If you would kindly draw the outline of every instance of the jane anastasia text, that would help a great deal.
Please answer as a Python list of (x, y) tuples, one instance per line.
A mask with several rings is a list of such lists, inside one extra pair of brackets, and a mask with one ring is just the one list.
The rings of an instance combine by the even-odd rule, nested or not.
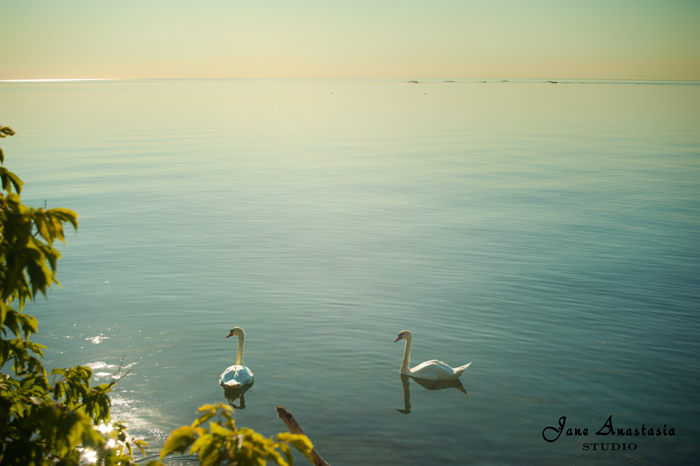
[[(639, 427), (632, 428), (628, 427), (616, 428), (613, 425), (612, 414), (594, 435), (605, 436), (611, 435), (620, 437), (671, 436), (676, 436), (675, 428), (668, 428), (666, 424), (662, 428), (656, 427), (648, 427), (644, 424)], [(554, 442), (563, 434), (567, 436), (588, 436), (589, 432), (589, 428), (571, 427), (566, 428), (566, 416), (559, 417), (558, 427), (552, 426), (545, 427), (542, 433), (544, 440), (548, 442)], [(636, 450), (636, 444), (611, 444), (615, 446), (625, 445), (625, 449)], [(590, 445), (597, 446), (598, 444), (590, 444), (586, 443), (583, 449), (586, 450), (592, 449), (597, 450)], [(622, 448), (611, 448), (617, 450)], [(602, 446), (608, 444), (600, 444)]]

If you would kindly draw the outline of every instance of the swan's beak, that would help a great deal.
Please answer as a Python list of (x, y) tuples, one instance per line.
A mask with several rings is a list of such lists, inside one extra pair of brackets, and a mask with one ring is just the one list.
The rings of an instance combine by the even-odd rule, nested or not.
[(398, 341), (403, 338), (400, 336), (402, 335), (399, 335), (394, 342)]
[(230, 337), (233, 336), (233, 332), (231, 332), (225, 337), (228, 338)]

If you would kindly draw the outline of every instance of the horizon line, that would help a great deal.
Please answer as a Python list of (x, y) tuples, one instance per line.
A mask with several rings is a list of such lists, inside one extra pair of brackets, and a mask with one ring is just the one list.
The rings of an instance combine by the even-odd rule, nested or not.
[(345, 79), (352, 80), (414, 80), (418, 79), (433, 80), (499, 80), (499, 82), (506, 82), (509, 80), (541, 80), (545, 82), (552, 82), (556, 80), (565, 81), (641, 81), (664, 82), (700, 82), (700, 78), (694, 79), (673, 79), (635, 78), (544, 78), (540, 77), (534, 78), (528, 78), (522, 77), (516, 78), (512, 77), (508, 78), (504, 77), (473, 77), (469, 78), (465, 77), (460, 78), (438, 77), (393, 77), (389, 78), (375, 77), (364, 77), (360, 78), (354, 77), (245, 77), (223, 78), (219, 77), (213, 78), (208, 78), (53, 78), (31, 79), (0, 79), (0, 83), (39, 82), (64, 82), (87, 81), (126, 81), (185, 80), (278, 80), (282, 79), (305, 80), (341, 80)]

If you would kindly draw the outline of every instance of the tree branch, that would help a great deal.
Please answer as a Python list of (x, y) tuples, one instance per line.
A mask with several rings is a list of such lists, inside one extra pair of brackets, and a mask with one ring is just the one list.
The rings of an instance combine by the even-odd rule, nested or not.
[[(288, 412), (284, 407), (279, 406), (275, 408), (277, 413), (278, 417), (283, 420), (289, 431), (293, 434), (298, 434), (305, 435), (301, 428), (299, 424), (290, 412)], [(311, 453), (312, 457), (314, 461), (314, 466), (330, 466), (320, 455), (314, 447)]]

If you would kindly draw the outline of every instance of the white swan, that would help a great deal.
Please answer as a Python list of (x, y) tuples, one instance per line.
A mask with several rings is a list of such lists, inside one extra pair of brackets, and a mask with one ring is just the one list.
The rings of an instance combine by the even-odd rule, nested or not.
[(236, 364), (229, 367), (222, 373), (219, 379), (220, 385), (225, 389), (236, 389), (246, 385), (251, 386), (254, 381), (254, 377), (252, 371), (242, 364), (242, 356), (245, 334), (242, 328), (238, 327), (234, 327), (226, 337), (237, 336), (239, 341), (238, 344), (236, 360)]
[(441, 361), (437, 360), (432, 360), (424, 362), (413, 368), (409, 368), (412, 339), (412, 333), (407, 330), (403, 330), (399, 334), (395, 342), (402, 339), (406, 340), (402, 364), (400, 367), (400, 373), (419, 379), (432, 380), (454, 380), (459, 378), (465, 370), (471, 363), (455, 368), (453, 368)]

